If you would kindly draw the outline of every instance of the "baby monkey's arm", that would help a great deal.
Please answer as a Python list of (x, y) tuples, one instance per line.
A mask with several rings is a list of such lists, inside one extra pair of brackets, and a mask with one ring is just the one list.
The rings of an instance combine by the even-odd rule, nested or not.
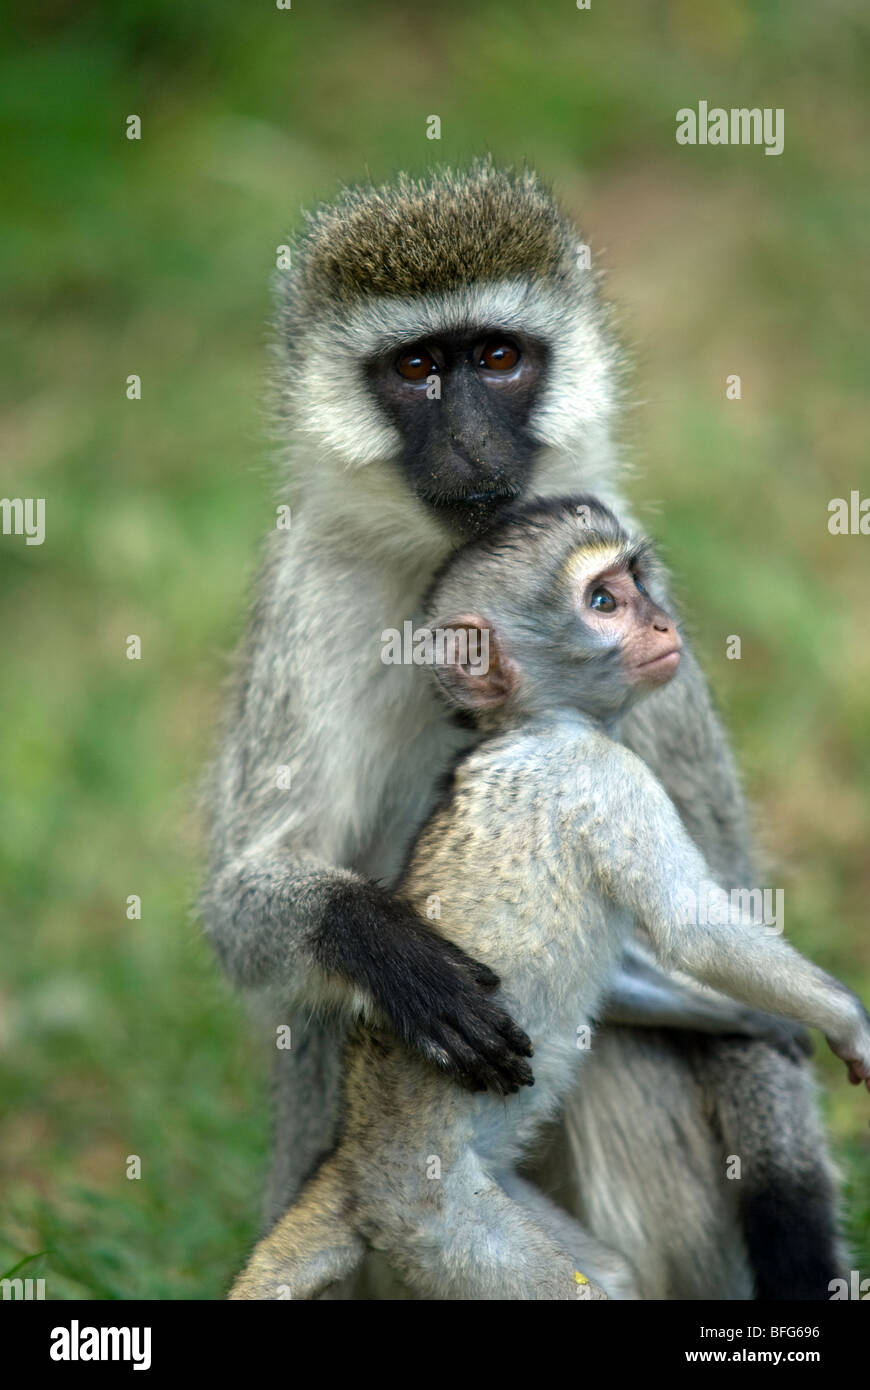
[(706, 862), (687, 834), (669, 798), (650, 770), (626, 749), (613, 745), (606, 766), (589, 779), (578, 827), (594, 863), (604, 892), (632, 912), (647, 932), (664, 966), (685, 971), (703, 984), (729, 994), (758, 1009), (771, 1010), (822, 1030), (834, 1052), (846, 1062), (852, 1081), (870, 1083), (870, 1017), (857, 997), (845, 986), (808, 961), (768, 927), (750, 924), (712, 877)]
[(627, 946), (621, 965), (611, 981), (603, 1010), (602, 1022), (636, 1027), (680, 1029), (715, 1035), (735, 1035), (762, 1039), (797, 1059), (810, 1053), (809, 1037), (803, 1025), (796, 1021), (752, 1007), (720, 992), (714, 992), (694, 979), (678, 977), (663, 970), (647, 947), (636, 939)]

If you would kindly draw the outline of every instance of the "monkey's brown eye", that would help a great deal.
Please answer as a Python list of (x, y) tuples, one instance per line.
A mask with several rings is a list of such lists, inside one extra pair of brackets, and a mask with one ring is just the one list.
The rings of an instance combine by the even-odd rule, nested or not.
[(493, 371), (506, 371), (515, 366), (519, 359), (519, 351), (515, 346), (507, 342), (493, 340), (485, 345), (478, 366)]
[(437, 367), (430, 355), (424, 349), (412, 349), (401, 354), (396, 361), (396, 369), (405, 379), (413, 381), (423, 380), (433, 373), (437, 373)]
[(604, 588), (600, 587), (594, 590), (590, 596), (589, 602), (589, 606), (594, 610), (601, 613), (612, 613), (616, 608), (616, 602), (612, 594)]

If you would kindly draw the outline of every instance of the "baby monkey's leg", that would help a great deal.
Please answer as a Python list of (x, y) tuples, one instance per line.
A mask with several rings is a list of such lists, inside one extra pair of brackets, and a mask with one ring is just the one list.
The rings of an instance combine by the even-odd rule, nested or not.
[(466, 1154), (444, 1178), (438, 1199), (427, 1214), (406, 1212), (406, 1220), (394, 1226), (386, 1212), (381, 1236), (391, 1248), (388, 1252), (411, 1285), (426, 1297), (450, 1300), (601, 1300), (609, 1296), (525, 1205), (511, 1199), (473, 1154)]
[[(554, 1203), (530, 1182), (511, 1172), (497, 1175), (499, 1184), (507, 1194), (526, 1209), (529, 1213), (571, 1257), (575, 1264), (575, 1268), (604, 1289), (610, 1298), (624, 1300), (640, 1299), (635, 1273), (630, 1261), (612, 1247), (604, 1244), (589, 1232), (574, 1218)], [(582, 1285), (577, 1291), (582, 1297)]]
[(230, 1300), (312, 1300), (341, 1279), (353, 1273), (362, 1260), (366, 1247), (347, 1220), (347, 1200), (344, 1182), (334, 1159), (329, 1159), (303, 1190), (298, 1200), (256, 1246), (247, 1265), (233, 1285), (228, 1296)]

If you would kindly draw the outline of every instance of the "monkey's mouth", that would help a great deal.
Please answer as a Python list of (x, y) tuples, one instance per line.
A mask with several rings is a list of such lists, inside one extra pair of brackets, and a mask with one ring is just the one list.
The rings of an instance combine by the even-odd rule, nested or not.
[(514, 495), (511, 491), (500, 489), (474, 492), (464, 494), (457, 500), (459, 504), (491, 504), (508, 500)]
[(519, 497), (520, 489), (507, 484), (499, 484), (491, 487), (468, 491), (455, 490), (432, 493), (426, 499), (432, 506), (448, 509), (458, 509), (466, 507), (488, 507), (501, 506)]
[(641, 663), (634, 668), (640, 680), (646, 680), (652, 678), (663, 679), (674, 673), (680, 664), (681, 654), (680, 648), (675, 646), (648, 661)]
[(468, 491), (457, 489), (433, 491), (421, 496), (443, 524), (457, 531), (463, 537), (470, 538), (483, 533), (493, 525), (502, 509), (521, 495), (521, 489), (502, 482), (487, 488), (478, 488)]

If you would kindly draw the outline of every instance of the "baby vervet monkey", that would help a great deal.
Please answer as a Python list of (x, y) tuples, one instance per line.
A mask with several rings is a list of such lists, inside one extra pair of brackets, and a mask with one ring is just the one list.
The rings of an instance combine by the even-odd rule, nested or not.
[[(485, 538), (460, 550), (436, 579), (431, 602), (435, 673), (450, 703), (477, 722), (482, 740), (456, 766), (451, 786), (415, 841), (397, 893), (416, 910), (447, 937), (498, 974), (507, 1012), (534, 1041), (534, 1087), (513, 1085), (510, 1099), (464, 1089), (400, 1043), (374, 1018), (352, 1035), (345, 1058), (343, 1114), (339, 1142), (271, 1233), (261, 1241), (230, 1293), (231, 1299), (314, 1298), (356, 1268), (368, 1246), (384, 1253), (416, 1293), (438, 1299), (635, 1298), (630, 1266), (515, 1174), (515, 1169), (570, 1090), (623, 949), (639, 924), (661, 963), (738, 999), (820, 1028), (855, 1082), (870, 1082), (870, 1018), (856, 996), (773, 934), (735, 915), (661, 785), (644, 762), (618, 742), (619, 721), (632, 704), (671, 680), (679, 670), (681, 641), (673, 621), (655, 600), (660, 578), (649, 545), (626, 535), (611, 512), (591, 497), (530, 502), (510, 512)], [(689, 914), (704, 893), (710, 920), (698, 924)]]

